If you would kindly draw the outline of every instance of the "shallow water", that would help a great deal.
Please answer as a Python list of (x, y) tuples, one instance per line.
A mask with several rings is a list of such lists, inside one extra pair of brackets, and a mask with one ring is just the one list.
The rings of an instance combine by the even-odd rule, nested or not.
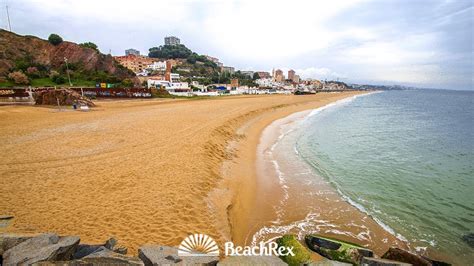
[(255, 212), (252, 218), (253, 228), (246, 243), (256, 245), (260, 241), (268, 241), (284, 234), (296, 234), (302, 240), (305, 234), (319, 233), (358, 243), (371, 248), (378, 254), (382, 254), (391, 246), (407, 247), (405, 243), (380, 226), (372, 217), (360, 211), (343, 199), (327, 180), (316, 173), (300, 156), (295, 144), (297, 140), (304, 132), (311, 117), (318, 113), (348, 103), (354, 98), (346, 98), (313, 111), (300, 112), (274, 122), (264, 130), (257, 151), (257, 194)]
[[(474, 262), (474, 250), (461, 240), (462, 235), (474, 232), (474, 92), (423, 90), (414, 91), (393, 91), (378, 93), (356, 98), (323, 110), (307, 118), (300, 123), (298, 133), (294, 138), (292, 150), (297, 151), (298, 157), (310, 165), (315, 179), (322, 177), (347, 201), (369, 215), (397, 237), (408, 242), (411, 249), (430, 254), (438, 254), (456, 264), (468, 264)], [(295, 178), (287, 173), (287, 179)]]

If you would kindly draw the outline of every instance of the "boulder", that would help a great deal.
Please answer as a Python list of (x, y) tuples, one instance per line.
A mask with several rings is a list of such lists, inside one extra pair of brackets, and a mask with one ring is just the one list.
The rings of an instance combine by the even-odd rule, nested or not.
[(121, 254), (126, 255), (128, 251), (128, 248), (123, 246), (116, 246), (118, 247), (113, 247), (115, 248), (111, 251), (115, 251), (113, 252), (117, 253)]
[(401, 262), (386, 259), (376, 258), (375, 258), (366, 257), (362, 258), (360, 265), (367, 266), (408, 266), (412, 265), (412, 264)]
[(321, 236), (317, 235), (307, 235), (305, 238), (305, 242), (310, 249), (327, 258), (332, 260), (350, 263), (354, 264), (358, 264), (363, 257), (373, 257), (373, 252), (370, 250), (359, 245), (343, 241)]
[(73, 256), (73, 259), (80, 259), (92, 254), (105, 250), (110, 250), (116, 253), (122, 254), (123, 255), (127, 254), (127, 248), (122, 246), (116, 246), (116, 245), (118, 241), (114, 238), (110, 238), (102, 245), (96, 245), (82, 244), (78, 245), (77, 249)]
[(425, 259), (431, 262), (432, 266), (452, 266), (450, 265), (452, 264), (448, 263), (441, 261), (434, 260), (424, 256), (421, 256)]
[(178, 256), (178, 249), (173, 247), (153, 245), (146, 245), (148, 246), (143, 246), (138, 249), (138, 257), (144, 262), (145, 266), (158, 265), (169, 265), (173, 264), (186, 265), (216, 265), (220, 258), (213, 256)]
[(7, 227), (10, 223), (11, 221), (14, 217), (10, 215), (0, 215), (0, 228), (5, 227)]
[(33, 262), (32, 266), (91, 266), (94, 264), (79, 260), (73, 260), (69, 261), (46, 261), (34, 263)]
[(307, 265), (311, 266), (352, 266), (352, 264), (348, 263), (335, 261), (324, 258), (325, 259), (315, 262), (313, 262)]
[(381, 258), (386, 259), (393, 260), (408, 263), (415, 265), (424, 266), (431, 266), (432, 264), (430, 261), (416, 254), (399, 248), (393, 247), (391, 247)]
[(36, 262), (45, 261), (50, 261), (69, 260), (74, 253), (81, 238), (74, 236), (70, 236), (60, 237), (55, 234), (42, 234), (28, 239), (5, 251), (3, 255), (3, 261), (4, 265), (32, 264)]
[(289, 265), (299, 265), (306, 264), (311, 262), (311, 257), (310, 253), (298, 240), (295, 235), (285, 235), (275, 240), (279, 247), (292, 247), (292, 252), (293, 250), (294, 255), (280, 256), (281, 259)]
[(31, 236), (26, 236), (11, 234), (4, 234), (0, 235), (0, 256), (2, 256), (5, 251), (29, 239), (33, 237)]
[(95, 245), (79, 244), (75, 252), (72, 257), (74, 259), (81, 259), (85, 257), (94, 253), (102, 251), (107, 249), (104, 246), (100, 245)]
[(107, 239), (104, 245), (104, 247), (110, 250), (113, 250), (118, 241), (114, 238), (113, 237), (111, 238)]
[(139, 258), (127, 256), (117, 253), (105, 248), (102, 250), (89, 255), (81, 259), (81, 261), (94, 265), (145, 265)]
[(260, 266), (268, 265), (272, 265), (281, 266), (288, 265), (279, 258), (275, 256), (230, 256), (219, 262), (217, 265), (228, 266), (238, 266), (243, 265), (241, 266), (262, 265)]

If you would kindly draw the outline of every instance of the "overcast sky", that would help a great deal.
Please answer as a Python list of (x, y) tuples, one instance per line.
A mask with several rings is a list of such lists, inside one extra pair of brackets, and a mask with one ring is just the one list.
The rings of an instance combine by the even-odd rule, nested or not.
[(337, 79), (348, 82), (379, 84), (402, 84), (415, 86), (454, 89), (473, 89), (473, 62), (474, 52), (473, 35), (474, 5), (472, 0), (400, 0), (396, 1), (380, 0), (352, 0), (308, 1), (290, 0), (284, 1), (230, 0), (157, 0), (111, 1), (89, 0), (0, 0), (0, 26), (6, 29), (7, 21), (5, 4), (9, 6), (12, 30), (23, 35), (35, 35), (46, 39), (50, 33), (58, 33), (66, 40), (76, 42), (93, 41), (104, 54), (111, 50), (113, 55), (123, 55), (126, 48), (136, 48), (146, 55), (150, 47), (161, 45), (165, 36), (174, 35), (180, 38), (182, 43), (196, 52), (217, 57), (225, 64), (243, 70), (262, 70), (269, 71), (273, 68), (293, 69), (304, 78)]

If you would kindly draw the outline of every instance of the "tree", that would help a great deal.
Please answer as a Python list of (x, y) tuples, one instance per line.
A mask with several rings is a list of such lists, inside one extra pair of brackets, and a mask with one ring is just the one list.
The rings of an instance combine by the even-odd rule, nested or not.
[(38, 68), (33, 66), (27, 68), (26, 73), (32, 78), (38, 78), (40, 73), (39, 72)]
[(125, 78), (127, 79), (125, 79), (121, 82), (122, 86), (128, 88), (133, 87), (134, 83), (131, 79)]
[(63, 39), (58, 35), (53, 33), (52, 35), (51, 33), (48, 39), (49, 42), (54, 45), (57, 45), (63, 42)]
[(256, 72), (253, 74), (253, 80), (256, 80), (260, 78), (259, 74)]
[(193, 52), (185, 46), (181, 44), (177, 45), (164, 45), (157, 47), (153, 47), (149, 49), (149, 53), (148, 56), (152, 58), (160, 58), (164, 59), (179, 58), (188, 58), (191, 54), (192, 56)]
[(90, 42), (87, 42), (79, 44), (81, 47), (88, 48), (92, 49), (98, 52), (99, 52), (98, 46), (94, 43)]
[(8, 76), (8, 78), (14, 82), (16, 84), (20, 84), (25, 85), (29, 84), (29, 80), (28, 78), (23, 72), (19, 71), (13, 71), (15, 72), (11, 72)]
[(191, 55), (187, 58), (187, 62), (191, 64), (195, 64), (197, 60), (196, 59), (196, 58), (193, 54)]

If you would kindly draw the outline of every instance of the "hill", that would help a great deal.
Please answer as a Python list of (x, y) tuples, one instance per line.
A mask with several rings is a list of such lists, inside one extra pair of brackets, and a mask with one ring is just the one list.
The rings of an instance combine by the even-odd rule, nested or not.
[(179, 73), (184, 80), (195, 78), (202, 79), (210, 79), (211, 77), (219, 75), (220, 69), (217, 64), (209, 60), (206, 56), (197, 54), (182, 44), (176, 45), (163, 45), (151, 48), (150, 47), (148, 57), (163, 60), (173, 59), (176, 63), (176, 65), (173, 70), (174, 73)]
[(74, 43), (66, 41), (54, 45), (47, 41), (33, 36), (23, 36), (0, 29), (0, 83), (5, 83), (8, 79), (10, 72), (20, 71), (27, 75), (30, 82), (34, 83), (43, 80), (43, 83), (54, 82), (59, 84), (65, 83), (66, 77), (66, 72), (65, 57), (68, 61), (68, 65), (73, 83), (88, 82), (88, 83), (103, 82), (115, 83), (123, 81), (127, 79), (135, 80), (135, 75), (130, 71), (120, 65), (114, 60), (112, 56), (101, 54), (98, 50)]
[(190, 82), (193, 81), (198, 81), (200, 84), (207, 85), (214, 83), (230, 83), (231, 79), (236, 78), (239, 80), (239, 84), (250, 86), (258, 86), (254, 82), (253, 78), (243, 74), (239, 71), (234, 73), (224, 72), (222, 70), (217, 64), (204, 55), (200, 55), (194, 52), (181, 43), (177, 45), (163, 45), (150, 48), (148, 56), (151, 58), (155, 58), (161, 60), (169, 60), (171, 59), (176, 63), (173, 67), (172, 72), (180, 75), (182, 81)]

